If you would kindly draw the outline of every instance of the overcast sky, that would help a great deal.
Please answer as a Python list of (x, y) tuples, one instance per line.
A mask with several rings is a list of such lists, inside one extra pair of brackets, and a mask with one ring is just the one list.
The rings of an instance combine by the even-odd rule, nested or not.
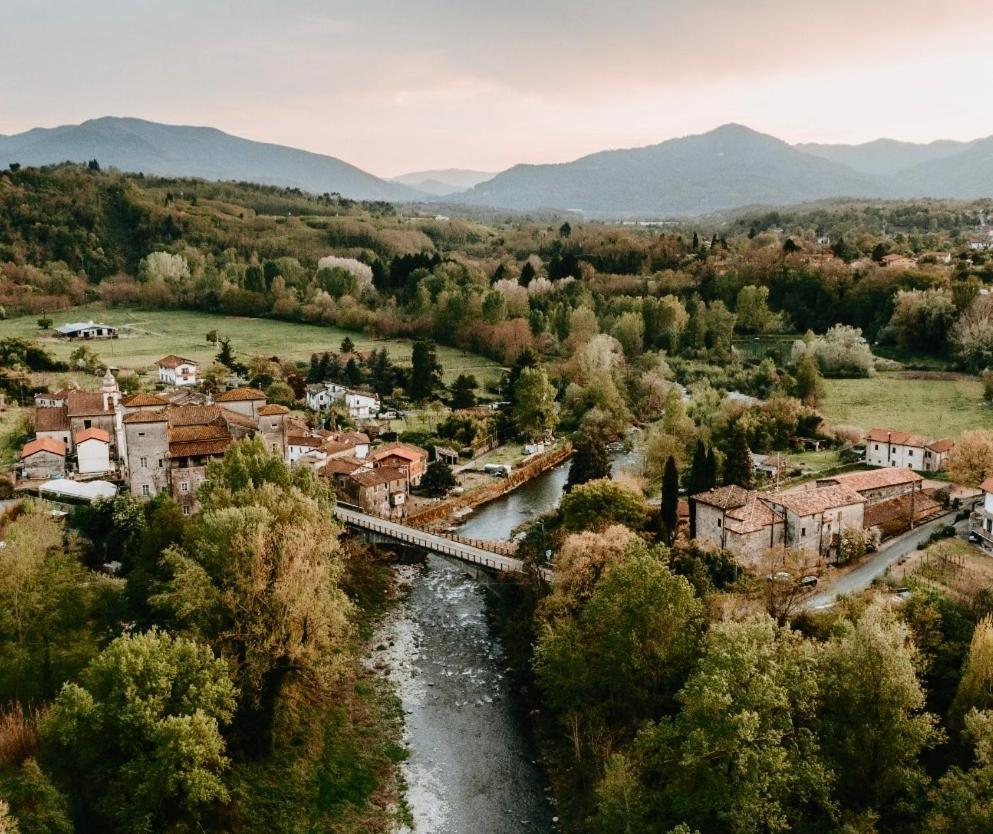
[(885, 136), (909, 140), (968, 139), (993, 133), (993, 0), (324, 0), (1, 0), (0, 10), (0, 134), (76, 122), (103, 115), (135, 116), (172, 123), (210, 125), (246, 137), (334, 155), (382, 176), (441, 166), (498, 170), (519, 162), (561, 162), (604, 148), (644, 145), (736, 121), (791, 141), (857, 142)]

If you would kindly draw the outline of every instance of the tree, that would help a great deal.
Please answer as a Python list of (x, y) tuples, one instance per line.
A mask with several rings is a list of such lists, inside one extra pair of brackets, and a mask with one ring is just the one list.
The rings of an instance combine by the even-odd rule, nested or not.
[(765, 286), (746, 285), (739, 290), (735, 308), (737, 329), (744, 333), (762, 333), (774, 328), (780, 323), (779, 319), (768, 307), (769, 288)]
[(412, 351), (412, 364), (408, 384), (408, 394), (414, 401), (421, 401), (431, 398), (441, 385), (442, 366), (437, 362), (435, 343), (424, 340), (419, 340), (414, 343)]
[(228, 764), (220, 728), (230, 721), (234, 713), (236, 692), (227, 673), (227, 665), (213, 655), (209, 648), (192, 640), (155, 631), (116, 638), (82, 673), (79, 684), (67, 683), (55, 701), (49, 718), (42, 725), (43, 738), (57, 750), (61, 766), (77, 788), (84, 820), (92, 814), (105, 821), (106, 830), (125, 832), (156, 832), (182, 826), (199, 827), (211, 803), (229, 798), (221, 777)]
[(939, 354), (946, 350), (950, 331), (959, 313), (949, 289), (929, 288), (922, 290), (901, 290), (897, 292), (890, 324), (896, 333), (901, 348)]
[(636, 751), (641, 762), (641, 783), (652, 788), (645, 799), (656, 832), (683, 822), (705, 831), (745, 834), (817, 830), (834, 816), (829, 797), (833, 777), (822, 761), (814, 734), (818, 694), (816, 656), (811, 646), (798, 634), (765, 618), (713, 624), (704, 641), (703, 653), (678, 697), (681, 707), (677, 716), (647, 727), (637, 738)]
[(422, 479), (421, 484), (430, 495), (437, 497), (445, 495), (456, 486), (456, 480), (449, 464), (439, 459), (431, 462), (427, 467)]
[(671, 545), (675, 538), (678, 526), (679, 480), (679, 473), (674, 458), (670, 456), (666, 462), (662, 482), (661, 509), (661, 521), (663, 538), (666, 544)]
[(792, 361), (794, 365), (798, 364), (801, 355), (806, 352), (812, 353), (824, 375), (831, 377), (872, 377), (875, 372), (875, 360), (868, 344), (864, 338), (860, 329), (844, 325), (837, 325), (830, 328), (823, 336), (815, 337), (811, 334), (809, 339), (794, 342), (792, 350)]
[(559, 228), (559, 236), (566, 239), (570, 237), (572, 230), (570, 224), (566, 220)]
[(977, 295), (962, 313), (952, 328), (950, 334), (950, 341), (956, 356), (966, 367), (975, 370), (993, 366), (993, 297), (986, 295)]
[(38, 318), (37, 323), (38, 327), (42, 330), (46, 330), (50, 329), (53, 325), (53, 318), (46, 316)]
[(820, 737), (825, 757), (839, 778), (837, 793), (844, 807), (898, 816), (901, 811), (911, 812), (926, 780), (918, 757), (942, 738), (934, 716), (924, 712), (924, 693), (916, 673), (916, 651), (909, 638), (909, 629), (890, 612), (877, 605), (869, 608), (856, 622), (846, 621), (824, 649), (821, 665), (822, 696)]
[(687, 486), (687, 493), (691, 496), (699, 494), (713, 488), (708, 479), (707, 464), (707, 449), (702, 439), (698, 439), (694, 451)]
[(218, 362), (228, 368), (233, 369), (235, 362), (231, 345), (231, 341), (229, 337), (221, 337), (219, 341), (220, 348), (216, 358)]
[(574, 453), (564, 490), (569, 491), (575, 487), (590, 481), (609, 477), (611, 469), (610, 459), (602, 433), (592, 426), (584, 426), (578, 433), (574, 442)]
[(452, 396), (451, 407), (454, 409), (464, 409), (473, 408), (476, 404), (476, 399), (475, 392), (479, 386), (478, 382), (473, 375), (468, 375), (463, 373), (458, 376), (452, 385)]
[(977, 625), (974, 631), (961, 680), (949, 714), (950, 721), (956, 729), (962, 726), (965, 716), (973, 709), (985, 711), (993, 709), (993, 615), (986, 615)]
[(532, 438), (539, 437), (555, 429), (558, 418), (558, 406), (555, 400), (555, 390), (549, 381), (543, 368), (529, 368), (522, 369), (514, 388), (514, 417), (518, 430), (526, 437)]
[(353, 340), (348, 336), (343, 338), (340, 344), (340, 352), (343, 354), (349, 354), (353, 352), (355, 348)]
[(797, 361), (794, 371), (795, 384), (794, 395), (806, 405), (816, 409), (824, 392), (824, 382), (816, 360), (812, 354), (804, 352)]
[(647, 507), (642, 497), (629, 488), (608, 479), (598, 479), (577, 486), (564, 496), (561, 505), (564, 528), (569, 531), (600, 530), (613, 524), (619, 524), (634, 530), (642, 530), (647, 520)]
[(927, 819), (926, 830), (935, 834), (960, 834), (965, 831), (977, 834), (988, 834), (993, 831), (993, 712), (973, 710), (965, 718), (966, 732), (974, 745), (974, 764), (968, 771), (954, 766), (941, 778), (932, 794), (933, 808)]
[(706, 477), (707, 489), (711, 489), (717, 486), (717, 473), (718, 471), (716, 455), (713, 445), (708, 448), (706, 463)]
[(752, 488), (754, 481), (753, 464), (747, 438), (743, 429), (737, 425), (732, 428), (724, 469), (724, 485), (737, 485), (747, 489)]
[(182, 546), (168, 549), (163, 557), (169, 576), (161, 593), (152, 598), (152, 603), (172, 618), (178, 628), (209, 642), (218, 654), (232, 665), (234, 678), (241, 695), (237, 725), (246, 740), (263, 748), (273, 745), (275, 712), (287, 690), (296, 683), (314, 695), (323, 692), (338, 676), (342, 646), (351, 633), (351, 605), (339, 586), (342, 564), (337, 526), (331, 519), (332, 495), (309, 468), (291, 468), (280, 456), (268, 453), (260, 438), (235, 442), (222, 460), (211, 463), (199, 495), (203, 510), (190, 522)]
[(948, 455), (947, 466), (948, 475), (953, 482), (971, 486), (977, 486), (993, 475), (993, 430), (978, 429), (963, 432)]

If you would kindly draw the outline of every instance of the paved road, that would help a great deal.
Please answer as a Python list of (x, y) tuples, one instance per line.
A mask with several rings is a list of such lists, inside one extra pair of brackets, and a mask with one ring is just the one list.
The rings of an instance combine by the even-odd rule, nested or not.
[[(949, 522), (954, 518), (955, 510), (941, 516), (889, 541), (876, 553), (860, 566), (840, 577), (835, 582), (819, 587), (818, 592), (803, 603), (805, 608), (824, 608), (833, 605), (839, 595), (847, 595), (859, 592), (869, 587), (875, 579), (883, 575), (887, 569), (904, 557), (917, 549), (918, 543), (926, 539), (939, 526)], [(969, 522), (964, 520), (955, 525), (960, 534), (967, 531)]]

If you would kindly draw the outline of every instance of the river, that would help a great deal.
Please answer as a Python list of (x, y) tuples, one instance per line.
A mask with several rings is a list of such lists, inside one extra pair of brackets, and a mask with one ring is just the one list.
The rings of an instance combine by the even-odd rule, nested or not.
[[(422, 563), (398, 567), (398, 577), (408, 592), (381, 625), (369, 663), (388, 669), (405, 714), (405, 739), (410, 755), (402, 766), (407, 786), (407, 800), (417, 834), (519, 834), (555, 831), (557, 819), (518, 698), (511, 684), (500, 644), (487, 623), (485, 592), (488, 576), (457, 562), (431, 553)], [(520, 523), (554, 508), (560, 501), (570, 465), (567, 461), (473, 513), (457, 529), (463, 535), (494, 540), (508, 539)], [(615, 469), (632, 461), (629, 453), (615, 456)]]

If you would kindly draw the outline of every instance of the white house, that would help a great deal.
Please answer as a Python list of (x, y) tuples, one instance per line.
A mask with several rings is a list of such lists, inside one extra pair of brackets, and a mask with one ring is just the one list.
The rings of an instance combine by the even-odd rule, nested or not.
[(380, 404), (378, 396), (372, 393), (366, 393), (349, 390), (345, 394), (344, 400), (350, 417), (357, 419), (373, 418), (377, 416), (380, 410)]
[(988, 478), (980, 486), (984, 494), (984, 503), (972, 513), (970, 529), (972, 533), (979, 538), (980, 545), (987, 550), (993, 549), (993, 478)]
[(80, 474), (106, 473), (111, 470), (110, 455), (110, 436), (107, 431), (97, 428), (90, 428), (77, 432), (74, 437), (77, 459), (77, 469)]
[(874, 428), (868, 433), (866, 441), (866, 463), (871, 466), (909, 468), (917, 471), (934, 472), (942, 471), (946, 465), (948, 454), (955, 444), (947, 439), (935, 440), (909, 432), (882, 428)]
[(198, 365), (195, 361), (174, 355), (168, 355), (158, 361), (158, 378), (159, 382), (174, 386), (196, 386)]
[(347, 390), (344, 386), (331, 382), (310, 384), (306, 388), (306, 402), (309, 409), (317, 412), (326, 411), (333, 403), (344, 399)]

